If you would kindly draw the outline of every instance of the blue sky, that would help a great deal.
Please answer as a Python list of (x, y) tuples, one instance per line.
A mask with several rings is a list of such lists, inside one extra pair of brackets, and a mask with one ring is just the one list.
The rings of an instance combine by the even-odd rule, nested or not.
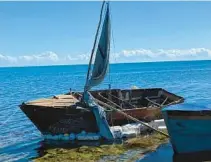
[[(93, 43), (100, 12), (101, 2), (0, 2), (0, 66), (46, 65), (57, 64), (82, 64), (87, 63)], [(111, 56), (111, 62), (130, 62), (153, 61), (192, 60), (205, 59), (211, 59), (211, 23), (210, 19), (211, 15), (211, 2), (111, 2), (112, 26), (114, 37), (115, 51), (112, 47)]]

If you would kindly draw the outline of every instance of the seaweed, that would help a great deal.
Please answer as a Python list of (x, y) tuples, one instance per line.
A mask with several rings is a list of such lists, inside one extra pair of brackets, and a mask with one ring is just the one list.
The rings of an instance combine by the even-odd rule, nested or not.
[[(70, 161), (77, 162), (75, 161), (93, 162), (97, 161), (103, 157), (104, 156), (120, 155), (124, 153), (129, 150), (136, 149), (140, 148), (145, 150), (145, 153), (155, 150), (159, 145), (168, 141), (168, 138), (162, 135), (157, 133), (154, 133), (150, 135), (144, 135), (129, 139), (125, 141), (121, 144), (101, 145), (99, 146), (82, 146), (78, 148), (57, 148), (49, 149), (45, 150), (45, 155), (36, 159), (33, 160), (36, 162), (46, 162), (50, 161), (52, 162), (56, 162), (63, 161), (61, 162)], [(133, 160), (136, 160), (145, 154), (139, 154), (141, 155), (138, 157), (133, 157)]]

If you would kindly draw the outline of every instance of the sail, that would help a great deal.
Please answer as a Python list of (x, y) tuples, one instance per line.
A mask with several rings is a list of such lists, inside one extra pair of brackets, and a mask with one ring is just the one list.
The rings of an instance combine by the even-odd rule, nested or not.
[[(99, 38), (99, 41), (96, 49), (96, 43), (101, 22), (103, 10), (105, 2), (104, 0), (101, 10), (100, 20), (98, 26), (97, 32), (95, 38), (94, 44), (89, 64), (86, 83), (83, 95), (83, 100), (87, 105), (92, 112), (94, 113), (98, 127), (99, 131), (99, 134), (106, 139), (111, 140), (115, 139), (114, 138), (108, 123), (106, 119), (106, 114), (104, 110), (100, 105), (96, 103), (93, 97), (89, 92), (89, 91), (92, 87), (97, 85), (101, 83), (106, 75), (108, 68), (109, 61), (110, 45), (110, 28), (109, 7), (109, 3), (107, 3), (106, 11), (104, 21), (102, 25), (101, 34)], [(91, 78), (89, 75), (91, 67), (93, 54), (94, 54), (95, 48), (96, 50), (96, 54), (94, 63), (91, 75)]]
[[(88, 80), (85, 86), (85, 90), (90, 90), (91, 88), (92, 87), (97, 85), (101, 83), (105, 77), (108, 70), (109, 59), (110, 47), (110, 23), (109, 6), (107, 2), (106, 12), (102, 28), (101, 33), (98, 44), (97, 48), (96, 53), (95, 59), (92, 71), (91, 76)], [(91, 66), (91, 65), (92, 64), (88, 65)]]

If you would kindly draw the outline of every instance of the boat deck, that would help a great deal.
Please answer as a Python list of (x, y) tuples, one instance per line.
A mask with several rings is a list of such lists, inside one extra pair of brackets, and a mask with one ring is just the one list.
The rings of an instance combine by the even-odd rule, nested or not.
[(50, 107), (59, 108), (57, 107), (63, 108), (68, 107), (73, 105), (77, 102), (79, 102), (79, 100), (72, 95), (70, 94), (66, 95), (62, 94), (63, 95), (57, 95), (51, 98), (44, 98), (35, 100), (25, 103), (26, 105), (35, 106), (46, 107)]

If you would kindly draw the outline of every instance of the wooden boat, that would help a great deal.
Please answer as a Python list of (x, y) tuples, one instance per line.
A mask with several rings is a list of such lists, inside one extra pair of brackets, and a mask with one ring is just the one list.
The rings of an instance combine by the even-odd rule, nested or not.
[[(98, 90), (92, 91), (91, 88), (101, 83), (106, 75), (109, 63), (110, 45), (110, 24), (109, 3), (104, 1), (101, 9), (100, 20), (97, 30), (88, 68), (86, 83), (83, 92), (72, 92), (62, 95), (58, 95), (50, 98), (40, 99), (24, 103), (20, 107), (21, 109), (27, 116), (43, 134), (61, 134), (80, 133), (81, 131), (92, 132), (99, 132), (100, 135), (107, 139), (114, 139), (110, 127), (112, 125), (121, 125), (130, 122), (125, 116), (116, 112), (105, 106), (105, 103), (110, 105), (135, 118), (148, 121), (159, 117), (161, 107), (172, 104), (183, 102), (183, 98), (160, 88), (148, 89), (132, 89), (126, 90), (116, 89)], [(95, 53), (95, 60), (93, 66), (92, 63)], [(101, 35), (99, 36), (99, 31), (101, 28)], [(100, 23), (103, 19), (104, 14), (104, 22)]]
[(203, 106), (190, 104), (179, 104), (181, 105), (176, 105), (167, 107), (163, 109), (162, 110), (162, 111), (164, 118), (170, 137), (171, 142), (175, 153), (177, 154), (198, 153), (206, 152), (206, 151), (210, 152), (211, 150), (211, 108), (207, 106)]
[[(43, 134), (63, 134), (72, 132), (79, 133), (83, 130), (87, 132), (98, 132), (98, 130), (95, 118), (93, 112), (83, 105), (80, 101), (81, 96), (82, 92), (71, 92), (63, 95), (59, 95), (49, 98), (36, 100), (24, 103), (20, 106), (22, 110)], [(171, 104), (175, 104), (183, 102), (183, 98), (160, 88), (156, 88), (152, 89), (136, 89), (122, 90), (118, 89), (106, 90), (91, 91), (91, 94), (97, 99), (101, 101), (110, 103), (101, 97), (103, 96), (122, 107), (122, 111), (138, 119), (146, 121), (150, 121), (159, 117), (160, 109), (159, 105), (163, 104), (165, 106)], [(104, 107), (106, 110), (106, 115), (110, 126), (115, 125), (121, 125), (126, 124), (129, 122), (127, 118), (117, 112), (109, 110), (110, 109)]]

